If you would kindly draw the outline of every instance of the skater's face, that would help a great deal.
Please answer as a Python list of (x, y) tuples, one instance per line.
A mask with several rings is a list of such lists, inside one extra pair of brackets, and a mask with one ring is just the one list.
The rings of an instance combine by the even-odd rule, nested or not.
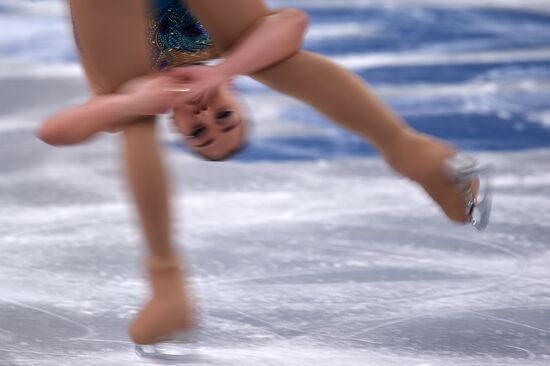
[(236, 98), (231, 83), (226, 83), (216, 89), (201, 101), (194, 104), (176, 108), (174, 115), (174, 124), (183, 136), (184, 143), (196, 153), (209, 160), (225, 160), (241, 149), (245, 142), (246, 134), (246, 124), (242, 107)]

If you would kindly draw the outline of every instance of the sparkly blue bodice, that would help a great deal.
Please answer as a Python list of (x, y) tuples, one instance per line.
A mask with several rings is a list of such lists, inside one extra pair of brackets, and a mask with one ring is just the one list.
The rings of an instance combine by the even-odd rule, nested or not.
[(158, 69), (163, 69), (178, 65), (194, 63), (212, 58), (215, 53), (212, 46), (212, 42), (208, 34), (204, 28), (185, 6), (182, 5), (180, 0), (152, 0), (152, 4), (151, 15), (149, 25), (149, 35), (154, 67)]

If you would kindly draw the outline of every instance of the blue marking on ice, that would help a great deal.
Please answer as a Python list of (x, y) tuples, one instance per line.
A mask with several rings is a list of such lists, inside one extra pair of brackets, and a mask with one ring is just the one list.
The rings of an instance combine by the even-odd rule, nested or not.
[(532, 48), (550, 45), (550, 15), (538, 14), (530, 12), (488, 9), (448, 9), (408, 7), (394, 8), (353, 8), (306, 9), (311, 17), (312, 23), (321, 26), (325, 24), (345, 23), (368, 24), (378, 31), (363, 38), (344, 37), (335, 42), (328, 42), (320, 40), (308, 41), (306, 45), (310, 50), (332, 55), (336, 54), (360, 52), (385, 52), (441, 49), (446, 50), (501, 50), (517, 48)]
[(473, 81), (487, 73), (506, 67), (521, 67), (525, 69), (533, 68), (537, 67), (545, 71), (546, 80), (550, 81), (550, 61), (539, 61), (537, 62), (518, 62), (514, 63), (474, 64), (434, 65), (429, 65), (409, 66), (405, 67), (401, 66), (377, 68), (372, 68), (358, 71), (359, 75), (370, 84), (374, 86), (378, 84), (387, 85), (403, 85), (421, 83), (435, 85), (443, 83), (459, 83)]

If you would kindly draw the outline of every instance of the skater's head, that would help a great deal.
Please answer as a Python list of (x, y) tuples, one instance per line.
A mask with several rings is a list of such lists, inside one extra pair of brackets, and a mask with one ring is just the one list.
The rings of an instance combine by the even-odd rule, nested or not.
[(216, 161), (228, 159), (241, 150), (245, 144), (247, 132), (246, 120), (243, 106), (236, 96), (231, 82), (227, 82), (210, 92), (208, 96), (198, 102), (174, 109), (174, 124), (182, 135), (184, 143), (195, 153), (206, 159)]

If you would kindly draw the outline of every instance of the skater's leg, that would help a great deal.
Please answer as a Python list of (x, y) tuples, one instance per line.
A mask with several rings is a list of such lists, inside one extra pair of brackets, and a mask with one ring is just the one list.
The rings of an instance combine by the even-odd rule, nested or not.
[[(145, 2), (137, 0), (95, 0), (91, 1), (81, 0), (70, 0), (71, 10), (82, 63), (91, 84), (96, 94), (108, 94), (114, 92), (125, 82), (150, 72), (149, 54), (144, 32)], [(124, 131), (126, 164), (130, 185), (140, 213), (151, 255), (169, 259), (175, 256), (171, 243), (170, 234), (167, 179), (155, 137), (155, 117), (142, 118), (140, 123), (130, 124)]]
[[(172, 330), (180, 330), (188, 327), (190, 320), (189, 306), (186, 300), (179, 262), (171, 237), (169, 195), (167, 176), (156, 139), (154, 116), (139, 120), (125, 128), (124, 132), (126, 169), (130, 185), (139, 213), (150, 255), (148, 268), (153, 290), (153, 299), (132, 325), (131, 334), (136, 342), (142, 343), (156, 339), (159, 335), (166, 336), (167, 329), (159, 319), (158, 314), (170, 317)], [(133, 78), (146, 74), (150, 71), (149, 55), (144, 32), (145, 2), (136, 0), (71, 0), (70, 4), (83, 65), (95, 93), (100, 94), (112, 93), (123, 83)], [(170, 291), (165, 287), (170, 284)]]
[(167, 176), (156, 139), (154, 120), (149, 120), (129, 127), (124, 131), (127, 172), (135, 200), (139, 210), (142, 224), (144, 228), (150, 253), (147, 264), (147, 269), (153, 292), (153, 296), (145, 307), (131, 324), (130, 334), (134, 342), (138, 344), (151, 344), (156, 342), (161, 338), (170, 337), (174, 331), (183, 331), (192, 327), (192, 315), (185, 288), (180, 262), (172, 243), (171, 235), (169, 195)]
[[(377, 148), (392, 167), (400, 173), (418, 182), (443, 209), (449, 218), (458, 222), (465, 222), (467, 218), (465, 213), (463, 197), (444, 175), (442, 166), (445, 159), (454, 154), (455, 150), (446, 144), (419, 134), (412, 130), (375, 95), (359, 77), (328, 60), (320, 56), (306, 52), (300, 52), (292, 57), (270, 68), (257, 73), (253, 77), (270, 87), (311, 105), (331, 119), (368, 140)], [(187, 0), (187, 4), (208, 30), (216, 45), (222, 51), (229, 49), (244, 31), (261, 17), (267, 15), (269, 10), (261, 0), (233, 0), (229, 2), (222, 0)]]
[(143, 31), (145, 23), (146, 0), (119, 0), (115, 1), (105, 0), (69, 0), (76, 39), (80, 55), (80, 59), (90, 83), (97, 94), (104, 94), (113, 93), (125, 82), (139, 76), (149, 73), (151, 69), (145, 33)]
[(301, 100), (314, 107), (332, 120), (370, 141), (379, 151), (391, 167), (401, 174), (419, 183), (452, 221), (462, 223), (467, 221), (464, 199), (463, 195), (444, 173), (443, 163), (457, 152), (455, 148), (433, 138), (419, 133), (408, 127), (405, 122), (382, 102), (359, 77), (318, 55), (306, 52), (301, 52), (292, 58), (253, 76), (258, 80), (274, 89)]

